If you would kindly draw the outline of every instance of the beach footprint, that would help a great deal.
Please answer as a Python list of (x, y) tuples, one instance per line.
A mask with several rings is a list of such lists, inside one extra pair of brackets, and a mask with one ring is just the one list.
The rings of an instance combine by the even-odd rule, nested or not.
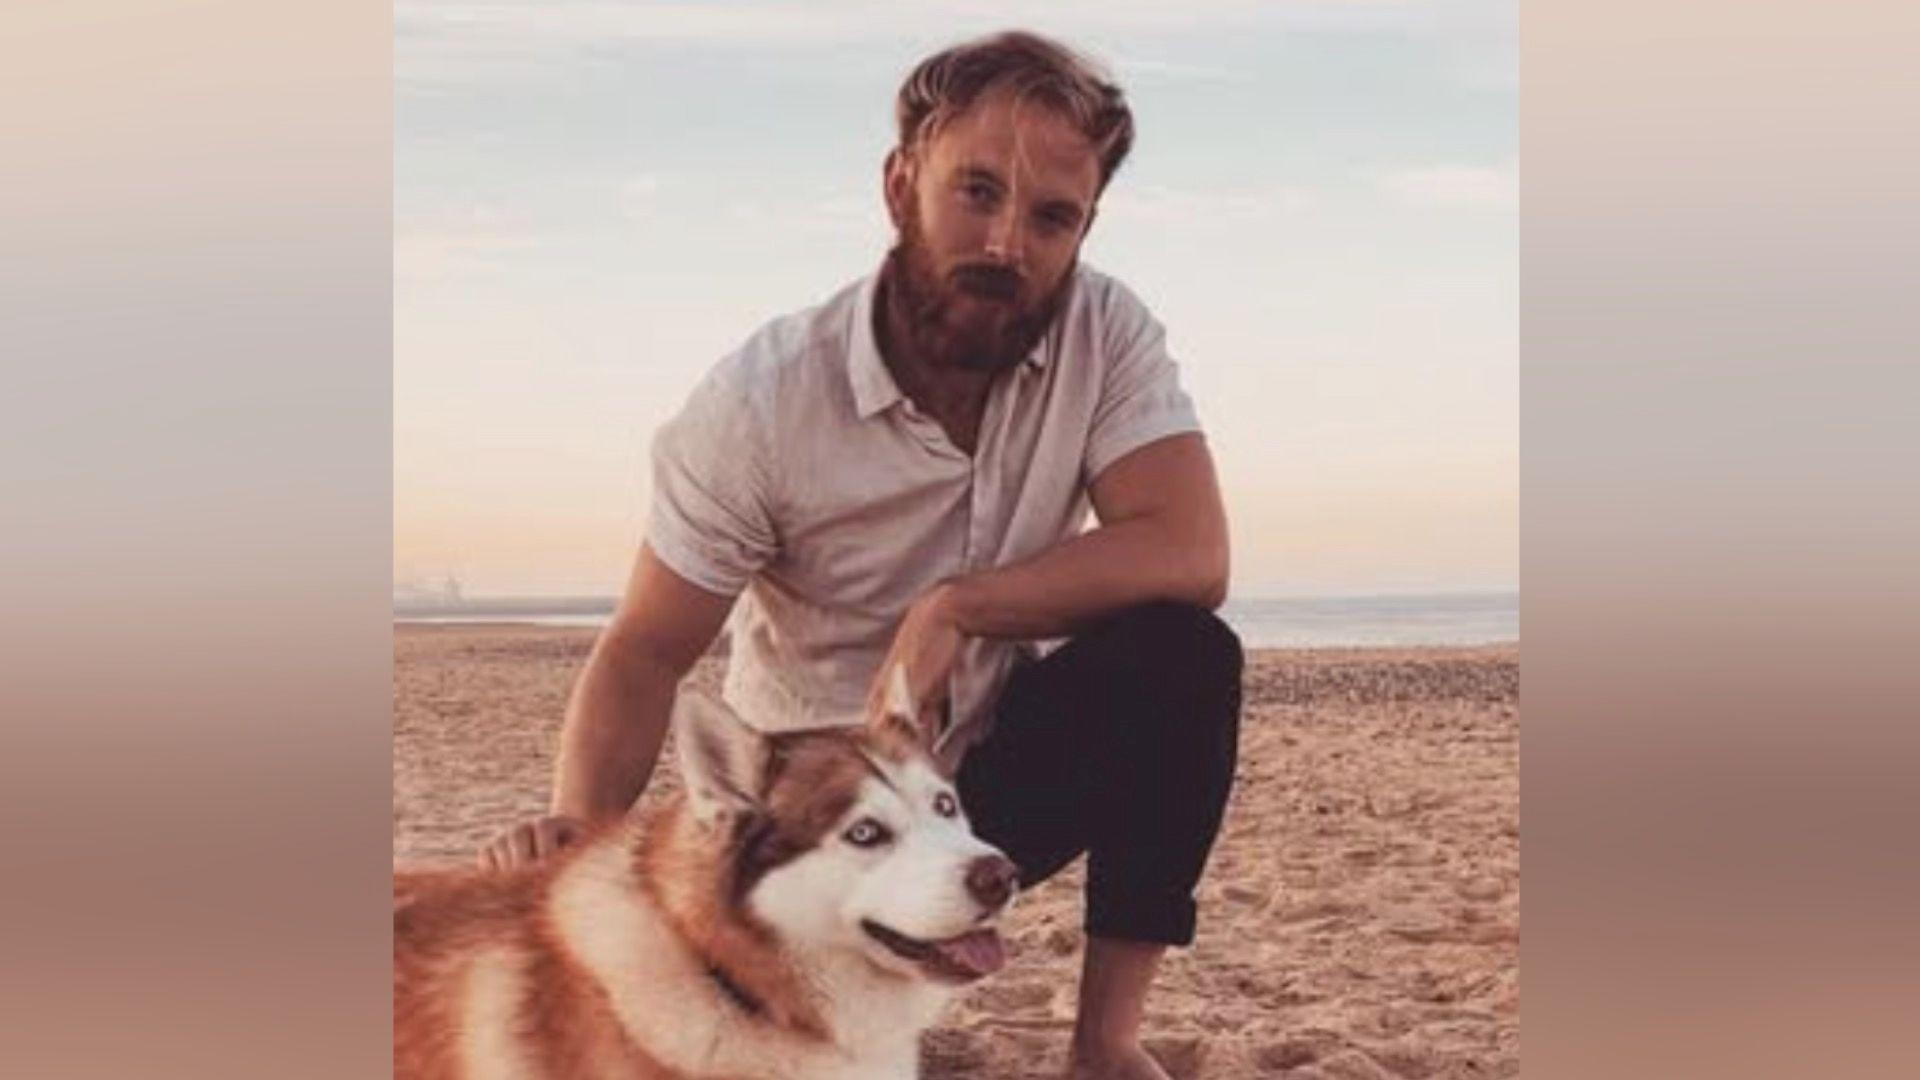
[(983, 987), (972, 996), (971, 1004), (983, 1012), (999, 1015), (1020, 1014), (1046, 1014), (1055, 996), (1055, 988), (1048, 980), (1036, 979), (995, 981)]

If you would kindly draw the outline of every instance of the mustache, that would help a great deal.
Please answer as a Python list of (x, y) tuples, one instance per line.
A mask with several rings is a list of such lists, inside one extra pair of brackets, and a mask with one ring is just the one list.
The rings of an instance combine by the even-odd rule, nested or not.
[(951, 275), (959, 288), (975, 295), (1005, 301), (1017, 299), (1024, 284), (1024, 277), (1017, 271), (1004, 267), (988, 265), (968, 265), (955, 268)]

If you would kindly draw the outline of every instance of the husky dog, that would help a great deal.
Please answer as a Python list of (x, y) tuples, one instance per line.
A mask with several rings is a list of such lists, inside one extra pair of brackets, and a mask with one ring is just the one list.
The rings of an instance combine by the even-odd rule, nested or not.
[(972, 835), (952, 785), (934, 766), (896, 668), (886, 709), (864, 726), (761, 736), (719, 702), (682, 689), (673, 714), (684, 794), (664, 801), (641, 820), (608, 827), (533, 867), (503, 875), (469, 871), (395, 874), (394, 1066), (399, 1078), (643, 1078), (649, 1080), (901, 1080), (917, 1076), (918, 1039), (958, 988), (1003, 966), (1005, 955), (995, 924), (1013, 900), (1017, 870), (1005, 856)]

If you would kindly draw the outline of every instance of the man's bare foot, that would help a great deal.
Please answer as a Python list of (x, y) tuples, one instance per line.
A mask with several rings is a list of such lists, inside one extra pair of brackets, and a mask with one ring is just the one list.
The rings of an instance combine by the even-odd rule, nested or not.
[(1170, 1075), (1137, 1044), (1130, 1043), (1121, 1047), (1086, 1049), (1076, 1046), (1072, 1053), (1066, 1080), (1171, 1080)]

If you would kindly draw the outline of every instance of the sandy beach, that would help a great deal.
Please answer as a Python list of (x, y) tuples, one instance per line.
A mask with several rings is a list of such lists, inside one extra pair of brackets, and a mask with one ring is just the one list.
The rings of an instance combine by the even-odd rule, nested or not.
[[(1239, 769), (1232, 804), (1201, 892), (1200, 932), (1194, 948), (1171, 954), (1149, 1007), (1147, 1044), (1176, 1077), (1453, 1080), (1519, 1076), (1518, 647), (1262, 650), (1249, 653)], [(545, 808), (554, 746), (570, 684), (594, 637), (591, 629), (400, 624), (395, 626), (394, 855), (398, 863), (466, 862), (491, 834)], [(925, 1077), (1038, 1080), (1059, 1075), (1070, 1030), (1080, 941), (1080, 868), (1076, 866), (1022, 897), (1007, 929), (1013, 957), (1007, 969), (973, 990), (925, 1044)], [(696, 669), (695, 681), (715, 687), (720, 663), (709, 658)], [(663, 761), (648, 799), (670, 789), (671, 761)]]

